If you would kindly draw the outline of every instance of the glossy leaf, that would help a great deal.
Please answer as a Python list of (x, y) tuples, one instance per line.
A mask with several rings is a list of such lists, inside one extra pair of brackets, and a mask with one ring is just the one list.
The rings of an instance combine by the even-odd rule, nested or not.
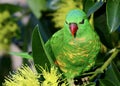
[(47, 7), (51, 10), (57, 10), (59, 7), (59, 5), (58, 5), (60, 1), (61, 0), (48, 0), (47, 5)]
[(109, 79), (113, 82), (117, 84), (116, 85), (120, 86), (118, 85), (120, 85), (120, 73), (115, 64), (113, 62), (110, 66), (110, 67), (106, 73), (106, 77), (104, 78)]
[(47, 9), (46, 6), (46, 0), (27, 0), (27, 2), (30, 8), (34, 14), (37, 18), (40, 18), (42, 14), (41, 15), (41, 11), (45, 11)]
[[(108, 68), (105, 74), (105, 78), (103, 80), (102, 78), (100, 82), (101, 84), (105, 84), (103, 85), (99, 85), (102, 86), (120, 86), (120, 73), (117, 68), (115, 64), (113, 63), (111, 63), (111, 64)], [(101, 82), (102, 82), (103, 83), (101, 83)], [(110, 83), (112, 84), (109, 84)]]
[(31, 58), (33, 57), (26, 52), (11, 52), (8, 54), (12, 55), (19, 56), (23, 58), (29, 59), (33, 59)]
[(94, 25), (101, 39), (101, 42), (109, 48), (113, 48), (111, 37), (111, 34), (109, 33), (109, 29), (107, 28), (106, 17), (105, 13), (103, 14), (98, 17), (94, 19)]
[(84, 11), (87, 13), (90, 8), (95, 4), (94, 1), (90, 0), (87, 0), (83, 3), (85, 3), (84, 7)]
[(114, 32), (117, 28), (118, 30), (118, 28), (120, 24), (120, 9), (119, 11), (120, 7), (120, 0), (108, 0), (107, 3), (106, 7), (107, 11), (106, 9), (107, 19), (107, 24), (110, 30), (110, 32)]
[[(44, 43), (42, 39), (41, 34), (40, 35), (38, 24), (34, 29), (32, 36), (32, 52), (34, 63), (37, 65), (41, 65), (39, 66), (45, 67), (45, 65), (46, 63), (49, 69), (50, 65), (52, 65), (53, 63), (53, 62), (51, 58), (47, 53), (45, 49)], [(40, 72), (40, 70), (37, 71)]]
[(104, 2), (101, 0), (99, 1), (98, 1), (87, 11), (87, 15), (88, 17), (93, 13), (99, 9), (103, 4)]
[(110, 82), (112, 81), (104, 80), (99, 80), (100, 85), (98, 86), (117, 86), (112, 83)]

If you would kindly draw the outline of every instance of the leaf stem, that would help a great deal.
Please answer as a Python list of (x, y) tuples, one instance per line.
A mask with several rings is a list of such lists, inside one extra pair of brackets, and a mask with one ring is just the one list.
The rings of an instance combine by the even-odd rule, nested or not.
[(91, 80), (93, 80), (99, 73), (103, 73), (103, 72), (108, 66), (116, 56), (118, 54), (119, 50), (115, 48), (114, 52), (113, 53), (103, 65), (95, 71), (95, 73), (90, 77), (88, 78)]

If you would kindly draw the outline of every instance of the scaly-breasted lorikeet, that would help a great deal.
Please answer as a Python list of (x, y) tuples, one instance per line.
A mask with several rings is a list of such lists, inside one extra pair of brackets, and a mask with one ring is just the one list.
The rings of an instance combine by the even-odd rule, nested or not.
[(67, 79), (71, 79), (75, 77), (80, 75), (82, 73), (91, 69), (95, 64), (95, 60), (98, 53), (100, 49), (100, 41), (98, 36), (94, 30), (93, 31), (92, 27), (89, 22), (86, 15), (82, 10), (76, 9), (75, 10), (71, 10), (67, 15), (64, 23), (64, 27), (53, 35), (47, 42), (45, 45), (45, 47), (47, 51), (57, 64), (58, 66), (63, 72), (67, 78)]

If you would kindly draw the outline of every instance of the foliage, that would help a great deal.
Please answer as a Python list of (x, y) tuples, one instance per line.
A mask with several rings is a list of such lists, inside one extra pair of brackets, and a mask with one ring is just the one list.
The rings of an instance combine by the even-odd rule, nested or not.
[[(116, 35), (115, 34), (119, 34), (119, 32), (117, 32), (116, 28), (118, 28), (118, 27), (114, 27), (114, 26), (120, 26), (120, 24), (119, 24), (119, 19), (118, 19), (119, 18), (119, 13), (117, 12), (117, 8), (116, 11), (115, 11), (115, 9), (114, 10), (115, 12), (116, 12), (114, 16), (110, 17), (112, 15), (112, 11), (113, 9), (110, 9), (109, 6), (110, 5), (114, 7), (114, 4), (111, 4), (111, 2), (109, 2), (109, 0), (105, 2), (105, 1), (102, 1), (101, 0), (96, 2), (92, 0), (91, 1), (88, 1), (88, 0), (81, 2), (83, 6), (83, 8), (82, 9), (86, 11), (86, 13), (88, 13), (89, 16), (89, 15), (94, 13), (94, 17), (93, 17), (95, 21), (94, 21), (95, 30), (98, 32), (98, 34), (101, 34), (102, 33), (103, 34), (101, 38), (101, 35), (100, 35), (100, 37), (104, 45), (105, 45), (105, 47), (107, 50), (110, 50), (110, 48), (113, 48), (113, 47), (116, 48), (120, 46), (118, 44), (119, 41), (116, 42), (117, 41), (112, 38), (113, 36), (116, 37)], [(93, 82), (94, 80), (96, 81), (97, 77), (96, 76), (99, 75), (99, 74), (102, 75), (101, 77), (98, 78), (99, 81), (95, 82), (100, 85), (99, 86), (102, 86), (103, 85), (103, 86), (107, 86), (108, 81), (105, 81), (106, 80), (106, 77), (111, 76), (108, 74), (107, 76), (106, 73), (108, 73), (108, 71), (112, 70), (113, 67), (110, 68), (108, 70), (107, 68), (112, 61), (116, 57), (117, 58), (116, 56), (117, 56), (118, 53), (117, 52), (115, 56), (112, 56), (110, 57), (111, 60), (109, 61), (108, 57), (109, 58), (109, 55), (106, 56), (105, 54), (109, 54), (109, 52), (107, 51), (104, 52), (104, 49), (102, 50), (101, 55), (98, 56), (99, 57), (97, 60), (98, 63), (100, 63), (99, 65), (98, 64), (96, 64), (96, 67), (98, 68), (99, 66), (101, 69), (104, 68), (104, 70), (101, 71), (105, 71), (105, 75), (104, 75), (104, 73), (101, 72), (100, 71), (98, 72), (98, 71), (95, 71), (95, 74), (93, 74), (92, 76), (90, 76), (91, 81)], [(62, 1), (61, 4), (59, 3), (60, 8), (58, 8), (58, 10), (55, 13), (53, 13), (54, 18), (53, 19), (55, 23), (56, 26), (55, 27), (57, 26), (57, 27), (62, 27), (63, 26), (63, 23), (65, 18), (65, 16), (69, 9), (70, 10), (71, 9), (78, 8), (76, 7), (76, 2), (74, 1), (72, 2), (72, 0), (70, 2), (64, 1), (64, 3)], [(102, 10), (103, 13), (102, 13), (98, 15), (100, 8), (105, 7), (106, 6), (107, 9), (106, 10)], [(104, 21), (106, 23), (105, 26), (103, 27), (103, 25), (102, 26), (103, 28), (100, 28), (101, 27), (100, 24), (103, 24)], [(117, 25), (115, 25), (112, 23), (113, 24), (111, 28), (111, 22), (113, 22)], [(118, 20), (115, 20), (115, 21), (118, 21), (117, 23), (116, 23), (113, 21), (114, 19), (118, 19)], [(95, 75), (95, 77), (94, 78), (96, 77), (96, 79), (93, 79), (93, 78), (91, 79), (91, 77), (93, 77)], [(46, 57), (43, 58), (50, 58), (46, 55)], [(107, 45), (108, 42), (109, 42), (110, 46)], [(113, 70), (116, 70), (117, 69), (118, 70), (117, 66), (116, 69), (113, 69)], [(111, 52), (114, 54), (114, 52), (116, 52), (116, 51)], [(107, 66), (106, 63), (104, 64), (104, 62), (107, 62)], [(102, 17), (105, 17), (101, 19), (101, 15)], [(102, 37), (104, 37), (105, 36), (105, 39), (104, 38), (102, 39)], [(102, 58), (100, 59), (100, 56), (102, 56)], [(115, 2), (113, 1), (113, 3), (116, 3), (116, 1)], [(117, 3), (120, 3), (118, 0)], [(119, 7), (119, 4), (116, 7)], [(72, 6), (69, 3), (71, 3), (72, 4)], [(88, 7), (88, 3), (90, 3)], [(114, 79), (118, 79), (118, 78), (114, 78)], [(116, 18), (116, 15), (118, 18)], [(96, 72), (97, 72), (97, 75), (96, 75)], [(117, 73), (117, 72), (114, 72), (114, 73)], [(120, 84), (119, 81), (118, 84)], [(106, 16), (104, 14), (106, 14)], [(97, 22), (96, 20), (98, 20)], [(35, 38), (37, 38), (36, 36)], [(105, 71), (107, 69), (107, 71)], [(65, 6), (66, 3), (66, 6)], [(108, 62), (107, 59), (108, 59)], [(113, 72), (111, 73), (112, 74)], [(102, 73), (102, 74), (99, 73)], [(69, 6), (71, 6), (69, 7)], [(72, 6), (74, 6), (72, 7)], [(65, 9), (65, 8), (67, 8)], [(106, 16), (108, 16), (106, 17)], [(62, 23), (60, 24), (60, 23)], [(112, 32), (110, 33), (110, 32)], [(106, 34), (106, 33), (108, 33)], [(44, 51), (46, 51), (44, 50)], [(101, 60), (101, 59), (103, 59)], [(118, 73), (120, 73), (118, 72)], [(103, 77), (103, 76), (105, 76)], [(72, 2), (72, 3), (71, 2)], [(98, 6), (99, 5), (99, 6)], [(98, 6), (98, 7), (97, 6)], [(71, 7), (71, 8), (70, 7)], [(99, 19), (99, 20), (98, 19)], [(110, 26), (109, 25), (110, 25)], [(114, 27), (114, 28), (113, 27)], [(115, 31), (116, 31), (116, 32)], [(114, 34), (114, 35), (113, 34)], [(118, 40), (118, 39), (117, 39)], [(43, 45), (44, 46), (44, 45)], [(36, 53), (37, 54), (37, 53)], [(35, 60), (36, 61), (36, 60)], [(117, 65), (117, 64), (116, 64)], [(100, 67), (101, 66), (101, 67)], [(114, 75), (113, 75), (114, 76)], [(120, 78), (120, 77), (119, 77)], [(90, 86), (91, 86), (91, 85)]]
[[(41, 35), (40, 36), (39, 27), (37, 26), (35, 28), (33, 32), (33, 35), (32, 35), (32, 53), (33, 53), (33, 59), (35, 64), (38, 64), (42, 66), (43, 66), (46, 64), (50, 67), (50, 65), (53, 65), (53, 62), (52, 60), (46, 51), (44, 46), (43, 40), (42, 40)], [(41, 52), (40, 54), (39, 52)], [(39, 61), (41, 61), (40, 63)], [(40, 50), (40, 51), (39, 51)], [(37, 54), (36, 54), (37, 53)], [(51, 64), (50, 64), (51, 63)], [(39, 72), (39, 71), (38, 72)]]
[[(109, 86), (107, 85), (112, 86), (119, 86), (120, 84), (120, 73), (115, 64), (115, 63), (112, 62), (108, 68), (108, 70), (106, 71), (104, 79), (100, 79), (99, 82), (100, 80), (100, 86)], [(107, 83), (106, 84), (106, 82), (107, 82)]]
[(41, 11), (45, 11), (47, 9), (46, 6), (46, 0), (34, 0), (36, 1), (32, 0), (27, 0), (27, 2), (32, 11), (38, 19), (39, 18), (42, 16), (42, 15)]
[[(37, 0), (35, 1), (31, 0), (27, 0), (27, 2), (29, 6), (28, 10), (34, 14), (35, 16), (34, 21), (29, 21), (28, 27), (27, 28), (33, 26), (32, 24), (37, 21), (37, 25), (34, 29), (32, 33), (32, 56), (29, 56), (29, 54), (21, 53), (22, 54), (16, 53), (12, 53), (19, 56), (23, 56), (23, 58), (28, 58), (26, 59), (33, 57), (33, 60), (36, 66), (37, 65), (44, 67), (40, 70), (35, 66), (37, 70), (38, 73), (42, 73), (46, 72), (44, 69), (46, 63), (48, 66), (48, 70), (46, 71), (51, 71), (55, 72), (52, 74), (56, 73), (56, 68), (53, 61), (52, 57), (48, 55), (44, 46), (44, 43), (43, 38), (47, 36), (45, 35), (48, 34), (53, 33), (57, 31), (55, 28), (59, 28), (63, 27), (65, 16), (68, 11), (72, 9), (81, 9), (85, 11), (88, 16), (88, 17), (92, 23), (91, 23), (95, 30), (98, 34), (100, 38), (102, 46), (101, 51), (96, 60), (96, 65), (91, 70), (86, 73), (83, 73), (80, 77), (84, 76), (88, 76), (90, 79), (90, 84), (86, 85), (88, 86), (94, 86), (95, 84), (98, 86), (109, 86), (107, 85), (114, 86), (119, 86), (120, 84), (120, 60), (119, 56), (120, 52), (119, 53), (120, 43), (120, 14), (119, 10), (120, 8), (120, 0), (68, 0), (70, 1), (64, 0), (57, 0), (58, 2), (54, 0)], [(8, 12), (9, 16), (13, 14), (15, 12), (19, 10), (21, 10), (22, 9), (18, 7), (18, 9), (12, 9), (16, 7), (6, 4), (4, 6), (5, 9), (4, 10), (1, 6), (3, 6), (3, 5), (0, 5), (1, 9), (5, 11), (0, 11), (0, 17), (4, 12)], [(54, 6), (52, 5), (57, 4), (56, 9), (56, 10), (49, 9), (48, 5)], [(6, 22), (6, 20), (4, 25), (9, 26), (9, 22), (13, 22), (13, 21), (10, 17), (10, 20)], [(3, 18), (0, 18), (0, 23), (4, 21), (4, 20), (1, 20), (5, 17), (1, 17)], [(55, 69), (51, 70), (51, 65), (55, 67)], [(60, 73), (60, 77), (61, 75), (61, 71), (57, 70), (57, 72)], [(10, 28), (9, 31), (5, 34), (10, 34)], [(47, 79), (45, 75), (43, 73), (43, 77)], [(24, 34), (24, 38), (28, 35)], [(47, 33), (43, 35), (40, 34), (43, 33)], [(6, 40), (4, 37), (6, 37), (4, 34), (3, 38)], [(1, 35), (3, 28), (0, 32)], [(24, 42), (26, 45), (27, 46), (27, 42)], [(2, 43), (1, 40), (0, 38), (0, 43)], [(27, 74), (23, 75), (25, 77), (26, 75)], [(1, 26), (0, 24), (0, 28), (1, 30)], [(15, 28), (13, 32), (16, 30)], [(50, 26), (53, 25), (54, 27)], [(6, 10), (7, 7), (8, 10)], [(34, 16), (30, 17), (33, 18), (33, 17)], [(58, 79), (58, 78), (59, 77), (55, 78)], [(12, 83), (11, 80), (10, 83)], [(0, 47), (1, 49), (1, 44)]]
[[(111, 0), (113, 1), (109, 0), (108, 0), (106, 8), (107, 19), (107, 23), (108, 27), (111, 31), (112, 32), (116, 30), (116, 28), (117, 30), (120, 25), (120, 15), (119, 17), (120, 11), (119, 13), (120, 6), (120, 2), (117, 0)], [(111, 8), (112, 9), (109, 8), (110, 6)]]

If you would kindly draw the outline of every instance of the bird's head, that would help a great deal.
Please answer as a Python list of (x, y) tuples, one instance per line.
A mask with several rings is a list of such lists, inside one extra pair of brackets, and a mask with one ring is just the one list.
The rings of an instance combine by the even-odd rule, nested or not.
[[(75, 37), (79, 34), (83, 32), (85, 29), (85, 27), (88, 21), (87, 18), (86, 14), (81, 10), (77, 9), (76, 10), (72, 10), (67, 14), (64, 27), (65, 27), (66, 30), (69, 31), (70, 34), (74, 37)], [(69, 28), (69, 29), (68, 30), (68, 28)]]

